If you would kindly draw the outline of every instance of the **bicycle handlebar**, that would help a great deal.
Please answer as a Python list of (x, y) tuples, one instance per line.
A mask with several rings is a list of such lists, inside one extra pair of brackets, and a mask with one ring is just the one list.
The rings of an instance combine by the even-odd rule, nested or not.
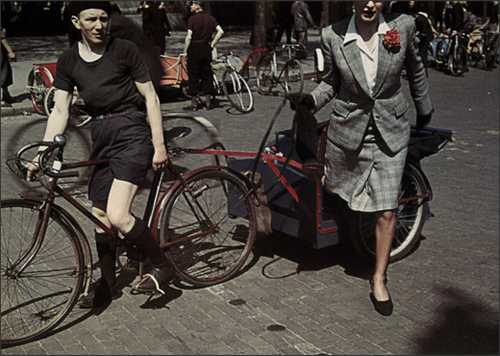
[[(32, 161), (21, 157), (28, 151), (37, 147), (48, 147), (38, 155), (38, 162), (37, 162), (39, 169), (42, 173), (42, 175), (46, 175), (53, 178), (63, 178), (78, 177), (79, 175), (78, 171), (60, 172), (64, 169), (63, 162), (63, 153), (66, 142), (66, 137), (63, 135), (56, 135), (53, 141), (49, 142), (45, 141), (37, 142), (29, 144), (19, 149), (16, 153), (15, 163), (18, 170), (22, 175), (22, 177), (28, 179), (28, 172), (29, 168), (27, 163)], [(58, 150), (54, 161), (53, 162), (51, 167), (47, 167), (49, 159), (47, 158), (56, 150)]]

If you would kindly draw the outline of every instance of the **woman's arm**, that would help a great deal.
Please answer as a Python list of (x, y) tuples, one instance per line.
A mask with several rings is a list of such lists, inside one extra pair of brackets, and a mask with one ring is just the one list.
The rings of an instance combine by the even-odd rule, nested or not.
[(154, 145), (154, 153), (152, 165), (155, 170), (164, 166), (168, 159), (166, 148), (164, 141), (162, 121), (160, 105), (159, 99), (156, 93), (153, 85), (151, 81), (149, 81), (144, 83), (134, 82), (138, 90), (145, 98), (147, 113), (147, 119), (151, 128), (153, 147)]

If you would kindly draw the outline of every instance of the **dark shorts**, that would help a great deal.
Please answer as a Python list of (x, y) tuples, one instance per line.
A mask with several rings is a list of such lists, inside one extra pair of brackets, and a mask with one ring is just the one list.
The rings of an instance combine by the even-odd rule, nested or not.
[(94, 167), (89, 183), (89, 200), (93, 201), (93, 206), (105, 211), (111, 186), (114, 179), (126, 181), (139, 186), (143, 184), (148, 170), (151, 166), (154, 149), (152, 144), (150, 127), (146, 121), (146, 114), (142, 112), (133, 112), (93, 121), (91, 131), (93, 149), (90, 160), (109, 160), (109, 165), (100, 165)]

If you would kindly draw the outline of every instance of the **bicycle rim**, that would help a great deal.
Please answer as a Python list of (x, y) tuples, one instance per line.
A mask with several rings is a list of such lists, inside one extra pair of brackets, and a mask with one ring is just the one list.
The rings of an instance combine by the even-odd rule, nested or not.
[(301, 63), (297, 60), (294, 59), (287, 62), (284, 67), (280, 75), (280, 83), (282, 83), (283, 89), (285, 94), (292, 93), (302, 93), (304, 85), (303, 74)]
[(201, 171), (187, 179), (176, 187), (167, 203), (161, 220), (160, 237), (162, 243), (174, 243), (166, 249), (167, 257), (182, 281), (195, 286), (206, 286), (224, 282), (237, 274), (251, 251), (255, 238), (255, 208), (251, 200), (244, 182), (233, 174), (215, 168)]
[(30, 96), (32, 103), (33, 108), (36, 113), (43, 115), (45, 114), (43, 105), (44, 103), (44, 99), (45, 93), (47, 89), (44, 83), (40, 73), (38, 70), (32, 69), (29, 74), (28, 77), (27, 85)]
[(83, 286), (84, 276), (84, 261), (81, 245), (74, 231), (54, 214), (49, 219), (47, 229), (42, 245), (27, 267), (15, 277), (12, 269), (21, 258), (27, 255), (33, 243), (36, 226), (40, 215), (40, 202), (21, 200), (7, 200), (1, 202), (1, 320), (1, 343), (3, 347), (14, 346), (35, 340), (49, 333), (65, 318), (75, 304)]
[(233, 71), (226, 71), (223, 75), (223, 89), (226, 96), (234, 108), (243, 113), (250, 112), (253, 108), (253, 96), (249, 86), (242, 76), (237, 73)]

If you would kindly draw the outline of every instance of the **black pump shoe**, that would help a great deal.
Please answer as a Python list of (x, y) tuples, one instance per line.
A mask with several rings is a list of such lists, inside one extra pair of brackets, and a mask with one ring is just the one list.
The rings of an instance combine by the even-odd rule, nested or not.
[[(393, 312), (394, 307), (393, 304), (392, 299), (389, 293), (389, 298), (388, 300), (380, 301), (376, 299), (373, 293), (374, 292), (370, 292), (369, 296), (375, 310), (380, 314), (384, 316), (390, 316)], [(373, 280), (370, 280), (370, 287), (372, 291), (373, 289)], [(384, 279), (384, 284), (388, 283), (387, 282), (387, 278)]]
[(393, 312), (393, 303), (391, 298), (389, 295), (389, 299), (385, 301), (378, 301), (373, 294), (374, 293), (370, 293), (369, 296), (375, 310), (380, 314), (384, 316), (390, 316)]

